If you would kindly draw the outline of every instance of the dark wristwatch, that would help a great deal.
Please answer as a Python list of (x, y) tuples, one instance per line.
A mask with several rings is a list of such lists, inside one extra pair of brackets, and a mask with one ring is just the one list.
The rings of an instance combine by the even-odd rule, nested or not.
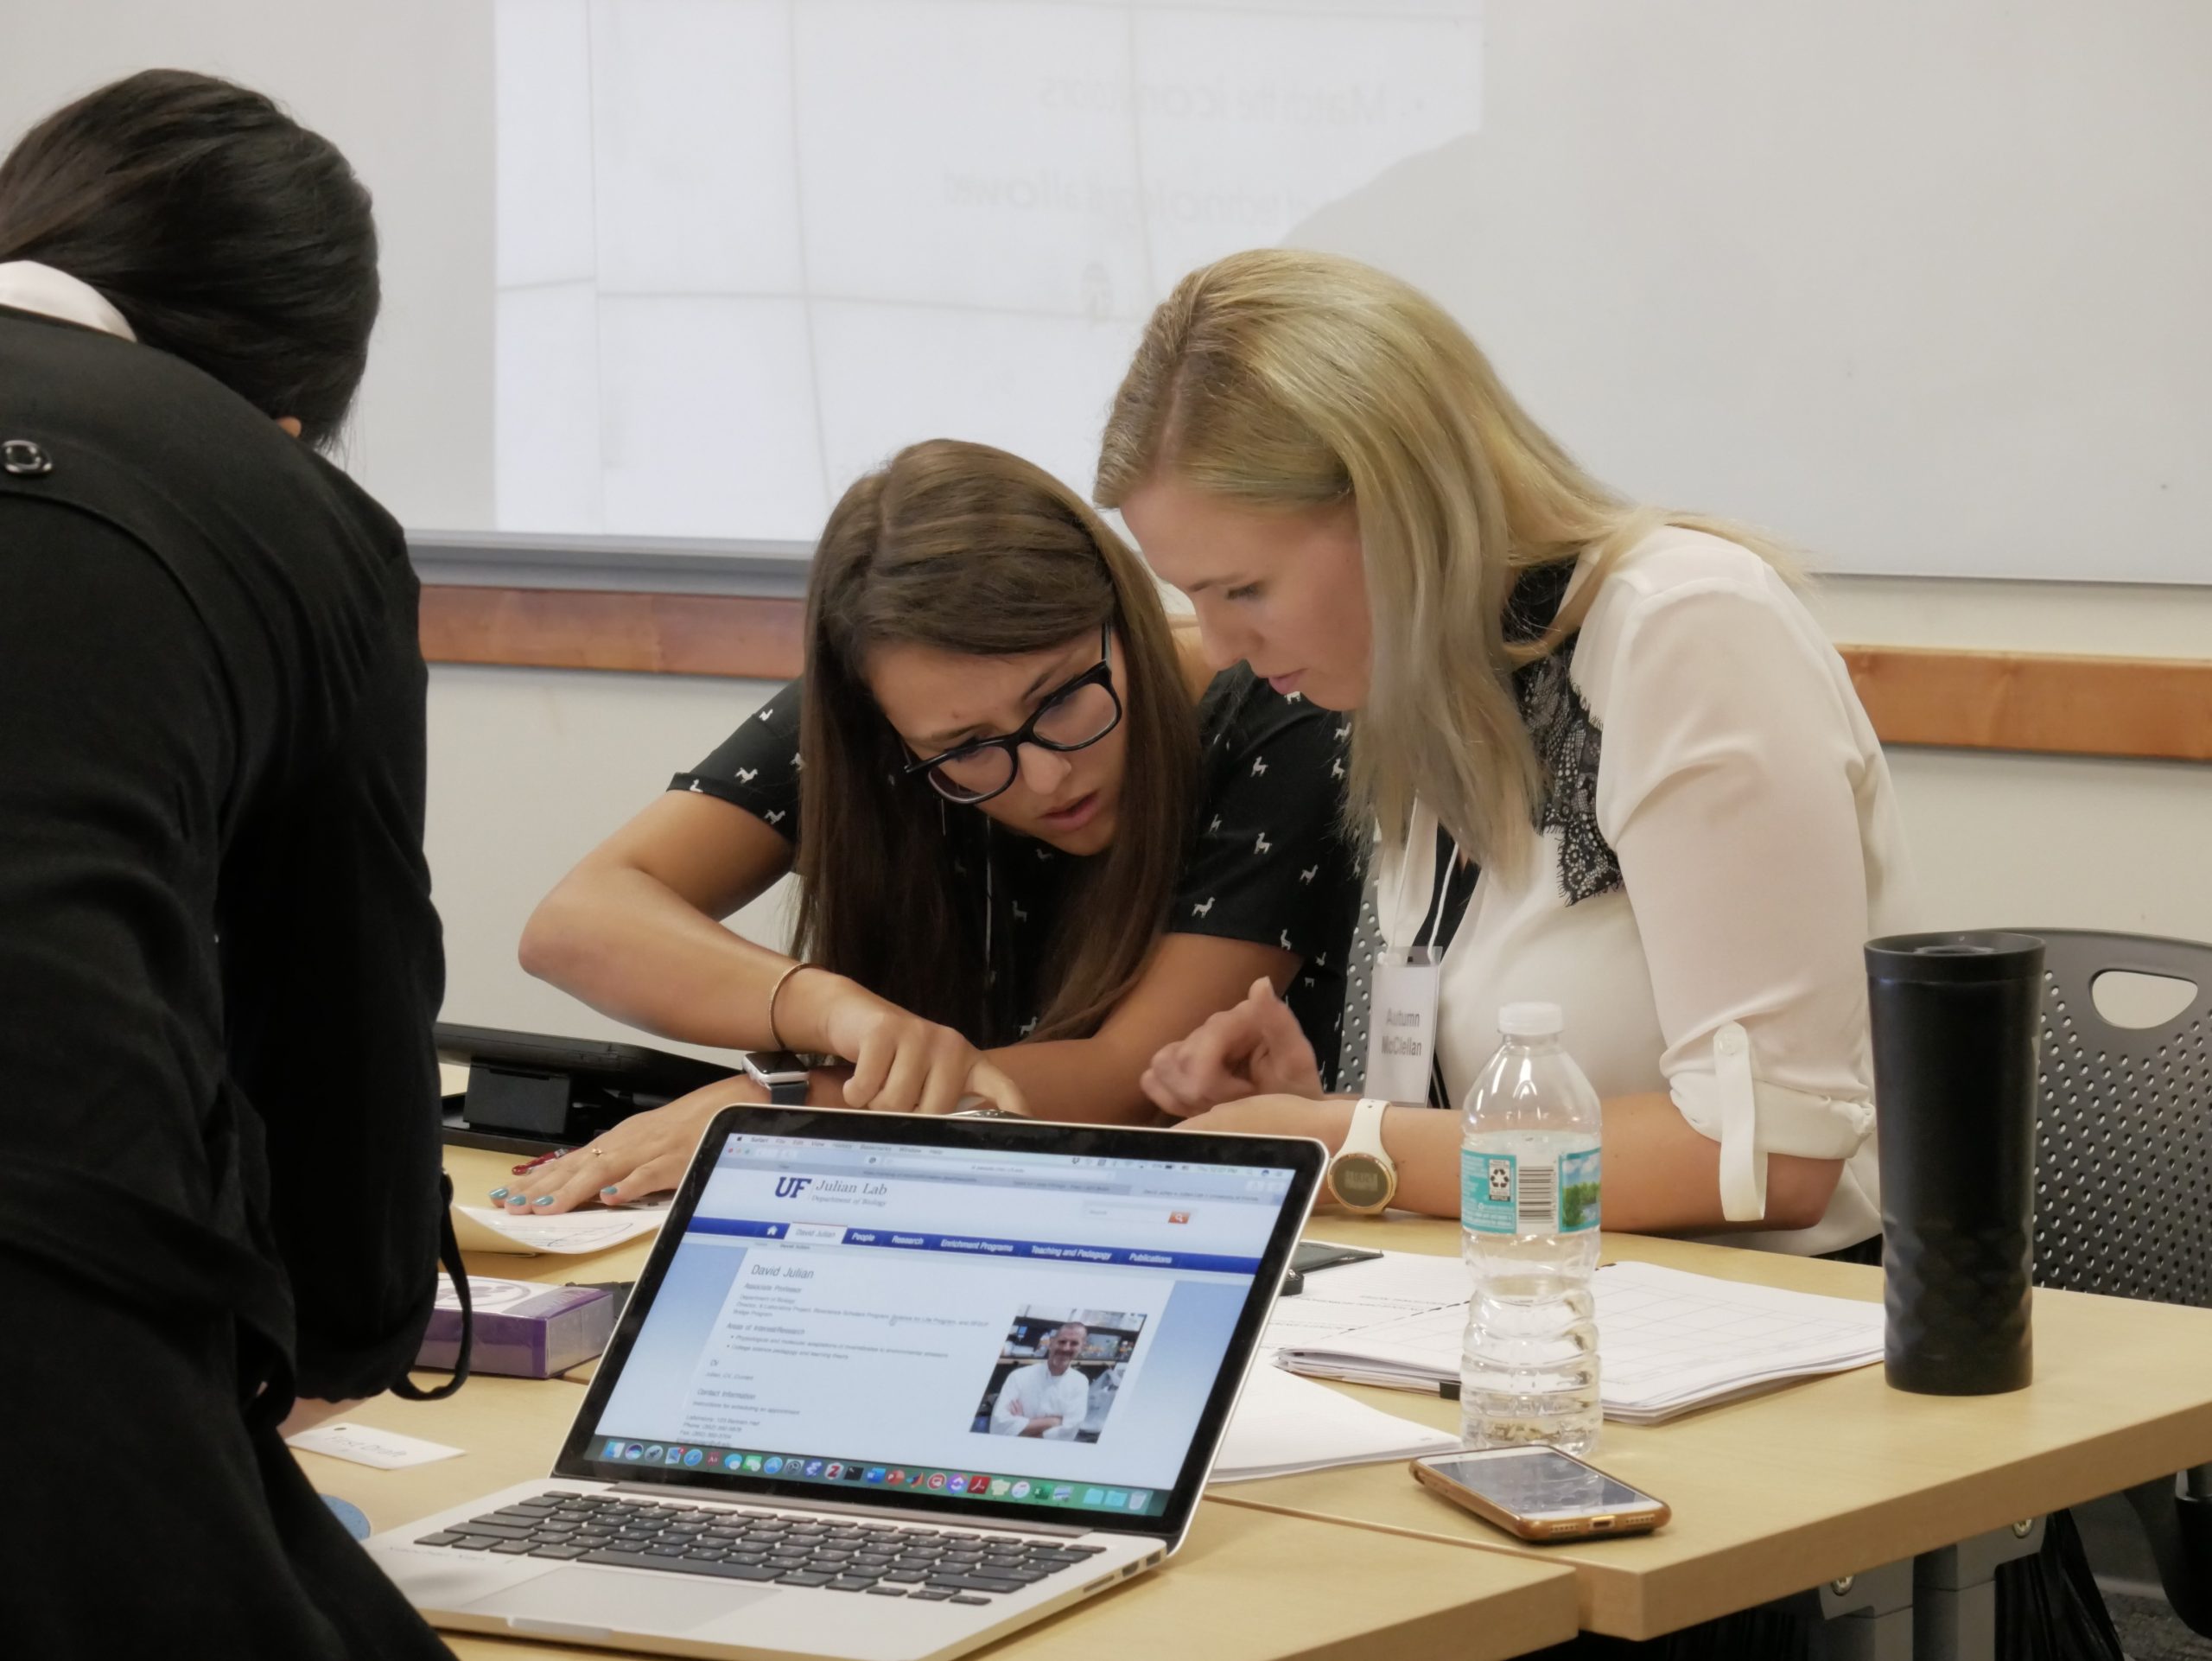
[(808, 1058), (792, 1051), (772, 1050), (743, 1053), (741, 1059), (746, 1073), (768, 1091), (769, 1103), (780, 1105), (803, 1105), (807, 1103), (810, 1081)]

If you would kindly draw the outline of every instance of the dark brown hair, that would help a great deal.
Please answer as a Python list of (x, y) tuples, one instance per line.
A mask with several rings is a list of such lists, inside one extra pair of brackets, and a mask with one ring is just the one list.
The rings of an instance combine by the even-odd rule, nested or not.
[(1020, 457), (977, 443), (934, 440), (910, 447), (849, 488), (831, 513), (815, 554), (806, 613), (808, 656), (802, 719), (799, 951), (803, 955), (982, 1044), (1010, 1042), (1016, 1034), (995, 1029), (982, 922), (983, 871), (953, 868), (974, 845), (977, 810), (950, 805), (904, 768), (912, 758), (875, 703), (865, 676), (868, 652), (887, 644), (909, 644), (979, 658), (1016, 656), (1062, 647), (1111, 623), (1123, 646), (1126, 770), (1120, 823), (1111, 846), (1081, 867), (1043, 959), (1038, 1040), (1090, 1034), (1139, 976), (1156, 939), (1189, 840), (1198, 775), (1198, 724), (1159, 596), (1144, 566), (1075, 492)]
[(306, 441), (326, 447), (339, 431), (361, 379), (380, 296), (371, 198), (340, 153), (258, 93), (210, 75), (151, 69), (110, 84), (60, 109), (32, 128), (0, 164), (0, 261), (37, 260), (91, 285), (120, 312), (142, 342), (186, 360), (272, 417), (298, 418)]

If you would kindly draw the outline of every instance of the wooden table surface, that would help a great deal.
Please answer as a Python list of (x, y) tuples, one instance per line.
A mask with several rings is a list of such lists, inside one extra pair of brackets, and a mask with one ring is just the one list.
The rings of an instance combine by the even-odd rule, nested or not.
[[(1649, 1638), (1975, 1536), (2212, 1459), (2212, 1311), (2039, 1290), (2035, 1299), (2036, 1380), (2027, 1390), (1996, 1397), (1936, 1397), (1891, 1391), (1878, 1365), (1808, 1382), (1654, 1427), (1605, 1426), (1592, 1461), (1669, 1502), (1675, 1518), (1655, 1536), (1527, 1546), (1414, 1485), (1401, 1465), (1372, 1466), (1232, 1485), (1212, 1491), (1219, 1503), (1467, 1547), (1575, 1572), (1581, 1626), (1620, 1637)], [(1708, 1275), (1850, 1298), (1880, 1299), (1878, 1269), (1642, 1237), (1607, 1235), (1605, 1259), (1645, 1261)], [(1402, 1214), (1362, 1220), (1324, 1206), (1308, 1232), (1317, 1238), (1407, 1251), (1456, 1254), (1457, 1224)], [(531, 1280), (635, 1279), (652, 1244), (650, 1238), (586, 1258), (486, 1257), (471, 1260), (474, 1272)], [(1458, 1403), (1412, 1392), (1344, 1384), (1332, 1386), (1399, 1416), (1456, 1430)], [(505, 1175), (513, 1158), (454, 1149), (448, 1159), (461, 1198), (480, 1196)]]
[[(2212, 1311), (2039, 1290), (2035, 1295), (2035, 1382), (2013, 1394), (1970, 1397), (1919, 1397), (1889, 1389), (1879, 1365), (1812, 1381), (1653, 1427), (1605, 1426), (1592, 1461), (1671, 1505), (1673, 1522), (1654, 1536), (1528, 1546), (1413, 1484), (1398, 1467), (1369, 1467), (1236, 1485), (1214, 1491), (1224, 1502), (1344, 1521), (1574, 1568), (1580, 1581), (1581, 1625), (1612, 1635), (1644, 1639), (1950, 1543), (2212, 1459)], [(1606, 1261), (1638, 1260), (1726, 1278), (1846, 1297), (1879, 1300), (1883, 1277), (1878, 1269), (1631, 1236), (1606, 1236)], [(1451, 1221), (1396, 1216), (1376, 1222), (1322, 1210), (1309, 1231), (1317, 1238), (1408, 1251), (1457, 1253), (1459, 1231)], [(1344, 1392), (1409, 1419), (1457, 1430), (1458, 1403), (1412, 1392), (1339, 1384)]]

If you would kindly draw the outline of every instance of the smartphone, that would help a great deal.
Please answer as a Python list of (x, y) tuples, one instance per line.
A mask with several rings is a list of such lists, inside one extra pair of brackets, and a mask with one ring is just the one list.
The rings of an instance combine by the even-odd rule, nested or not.
[(1556, 1448), (1539, 1444), (1429, 1456), (1411, 1462), (1415, 1481), (1522, 1539), (1545, 1541), (1653, 1531), (1664, 1524), (1672, 1514), (1665, 1503)]
[(1384, 1255), (1379, 1251), (1339, 1245), (1324, 1242), (1301, 1241), (1294, 1249), (1291, 1267), (1296, 1272), (1305, 1274), (1342, 1264), (1379, 1258)]
[(1278, 1295), (1286, 1298), (1302, 1295), (1307, 1273), (1342, 1264), (1382, 1257), (1382, 1251), (1342, 1246), (1319, 1242), (1301, 1242), (1295, 1248), (1292, 1263), (1287, 1268)]

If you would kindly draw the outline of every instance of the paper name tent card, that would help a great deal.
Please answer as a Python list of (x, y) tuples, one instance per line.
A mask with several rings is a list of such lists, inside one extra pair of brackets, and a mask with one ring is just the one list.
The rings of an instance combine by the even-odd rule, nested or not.
[[(1884, 1344), (1883, 1305), (1731, 1282), (1643, 1263), (1618, 1263), (1600, 1268), (1594, 1279), (1604, 1416), (1617, 1422), (1649, 1423), (1765, 1390), (1794, 1379), (1853, 1369), (1882, 1359)], [(1422, 1391), (1457, 1383), (1465, 1316), (1464, 1302), (1285, 1347), (1281, 1358), (1294, 1371)]]
[(1264, 1363), (1255, 1367), (1229, 1424), (1210, 1480), (1217, 1485), (1368, 1463), (1397, 1461), (1456, 1450), (1458, 1437), (1399, 1417)]

